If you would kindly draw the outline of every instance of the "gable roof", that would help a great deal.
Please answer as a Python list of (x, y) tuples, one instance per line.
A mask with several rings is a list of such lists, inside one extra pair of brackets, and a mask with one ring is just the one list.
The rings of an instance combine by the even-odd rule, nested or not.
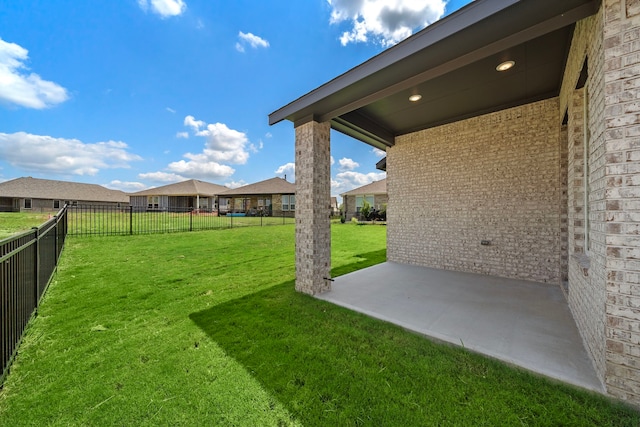
[(205, 196), (209, 197), (219, 194), (229, 189), (228, 188), (220, 185), (198, 180), (193, 179), (184, 181), (137, 192), (130, 195), (133, 196), (149, 196), (153, 195), (184, 196)]
[(63, 181), (40, 179), (29, 177), (22, 177), (15, 179), (0, 183), (0, 197), (45, 199), (79, 201), (108, 202), (129, 203), (129, 195), (119, 190), (112, 190), (96, 184), (91, 184)]
[(387, 194), (386, 179), (385, 177), (384, 179), (370, 183), (341, 194), (342, 197), (347, 196), (360, 195), (364, 195)]
[(277, 177), (233, 189), (230, 189), (218, 195), (229, 197), (243, 195), (259, 195), (282, 194), (295, 194), (295, 184), (289, 182), (282, 178)]
[[(599, 0), (477, 0), (354, 68), (275, 111), (269, 115), (269, 125), (286, 119), (292, 121), (296, 127), (312, 120), (320, 122), (330, 121), (332, 128), (383, 150), (394, 144), (396, 136), (552, 97), (558, 95), (575, 22), (596, 13), (601, 4)], [(507, 72), (497, 72), (496, 66), (507, 59), (515, 61), (515, 66)], [(409, 102), (409, 96), (417, 93), (423, 96), (418, 102)]]

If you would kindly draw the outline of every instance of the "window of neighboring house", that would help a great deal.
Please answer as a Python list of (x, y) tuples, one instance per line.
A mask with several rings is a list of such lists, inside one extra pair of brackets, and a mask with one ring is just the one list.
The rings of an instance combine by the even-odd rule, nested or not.
[(371, 208), (372, 206), (373, 208), (374, 200), (374, 196), (372, 195), (365, 195), (361, 196), (356, 196), (356, 212), (360, 212), (363, 206), (365, 199)]
[(283, 195), (282, 198), (282, 210), (285, 211), (294, 211), (295, 209), (295, 195)]
[(56, 209), (60, 209), (60, 200), (53, 200), (53, 208)]
[(24, 199), (24, 209), (32, 209), (32, 199)]
[(159, 207), (159, 196), (148, 196), (147, 200), (149, 209), (158, 209)]
[(589, 181), (590, 177), (590, 136), (589, 119), (588, 96), (588, 86), (584, 85), (583, 104), (583, 141), (584, 153), (583, 157), (584, 161), (583, 167), (584, 205), (584, 251), (588, 254), (590, 250), (590, 232), (591, 230), (589, 217), (590, 211), (589, 197), (590, 191), (590, 185)]

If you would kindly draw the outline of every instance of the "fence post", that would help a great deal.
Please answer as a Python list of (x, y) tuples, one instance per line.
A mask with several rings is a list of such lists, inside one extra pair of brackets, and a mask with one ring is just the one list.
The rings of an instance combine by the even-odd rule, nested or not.
[(55, 221), (54, 224), (54, 243), (55, 247), (54, 254), (54, 263), (57, 267), (58, 261), (58, 249), (57, 251), (58, 245), (58, 229), (59, 225), (58, 220), (59, 220), (58, 215), (56, 215), (53, 217)]
[(32, 227), (34, 234), (35, 241), (34, 244), (35, 251), (34, 274), (35, 274), (34, 281), (34, 302), (33, 307), (37, 310), (39, 303), (39, 278), (40, 264), (39, 231), (38, 227)]
[(130, 222), (129, 220), (130, 235), (134, 234), (133, 233), (133, 205), (130, 205), (129, 208), (130, 217), (129, 215)]
[(193, 225), (192, 227), (193, 219), (193, 209), (190, 209), (189, 213), (189, 217), (190, 221), (189, 231), (193, 231)]

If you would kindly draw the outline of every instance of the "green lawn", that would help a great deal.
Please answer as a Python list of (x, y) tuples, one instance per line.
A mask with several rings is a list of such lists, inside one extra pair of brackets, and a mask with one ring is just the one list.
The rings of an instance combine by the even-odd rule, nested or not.
[(29, 230), (30, 228), (40, 226), (50, 218), (49, 213), (29, 213), (7, 212), (0, 212), (0, 240), (4, 239), (10, 236), (23, 231)]
[[(303, 425), (307, 426), (528, 425), (638, 426), (639, 414), (608, 399), (522, 372), (458, 348), (435, 344), (415, 334), (294, 291), (294, 226), (280, 226), (172, 234), (79, 238), (68, 238), (59, 271), (28, 334), (0, 395), (0, 426), (38, 425), (129, 426), (183, 425), (266, 426)], [(332, 225), (334, 276), (385, 260), (385, 226)]]

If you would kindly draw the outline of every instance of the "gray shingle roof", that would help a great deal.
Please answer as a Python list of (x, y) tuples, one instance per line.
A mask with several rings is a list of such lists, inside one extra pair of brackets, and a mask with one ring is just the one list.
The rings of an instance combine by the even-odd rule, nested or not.
[(229, 189), (228, 188), (220, 185), (198, 180), (193, 179), (145, 190), (131, 194), (131, 196), (152, 196), (159, 195), (182, 196), (193, 196), (197, 195), (202, 196), (212, 196), (217, 195)]
[(378, 194), (387, 194), (386, 183), (386, 178), (381, 180), (373, 182), (369, 184), (357, 188), (341, 194), (341, 196), (348, 196), (365, 194), (369, 195)]
[(223, 193), (218, 195), (227, 197), (241, 195), (282, 194), (295, 194), (295, 184), (278, 177), (277, 177), (233, 189), (230, 189)]
[(96, 184), (89, 184), (54, 180), (40, 179), (29, 177), (22, 177), (15, 179), (0, 183), (0, 197), (44, 199), (99, 202), (112, 202), (129, 203), (129, 195), (119, 190), (112, 190)]

